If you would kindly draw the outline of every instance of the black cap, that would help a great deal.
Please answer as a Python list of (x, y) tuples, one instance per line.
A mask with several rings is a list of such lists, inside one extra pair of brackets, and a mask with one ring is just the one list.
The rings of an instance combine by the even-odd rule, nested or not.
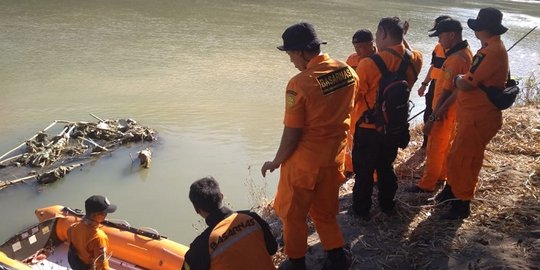
[(485, 30), (495, 35), (500, 35), (505, 33), (509, 29), (502, 25), (502, 19), (503, 15), (502, 12), (495, 8), (484, 8), (480, 10), (478, 14), (476, 19), (469, 19), (467, 23), (470, 28), (475, 31), (481, 31)]
[(314, 28), (312, 24), (307, 22), (302, 22), (293, 25), (287, 28), (282, 35), (283, 45), (277, 47), (279, 50), (284, 51), (307, 50), (311, 49), (318, 45), (328, 43), (318, 38)]
[(446, 15), (442, 15), (440, 16), (439, 16), (435, 19), (434, 24), (432, 28), (433, 29), (428, 30), (428, 32), (435, 31), (438, 23), (444, 20), (452, 18), (450, 16)]
[(447, 32), (461, 32), (463, 29), (461, 24), (459, 21), (452, 19), (445, 19), (437, 24), (435, 32), (431, 34), (428, 35), (431, 37), (435, 37), (442, 33)]
[(106, 197), (99, 195), (94, 195), (90, 197), (85, 201), (85, 210), (86, 214), (96, 213), (103, 212), (108, 213), (112, 213), (116, 211), (117, 207), (116, 205), (110, 203), (108, 199)]
[(362, 29), (357, 31), (356, 31), (352, 38), (352, 43), (356, 43), (369, 42), (374, 40), (372, 32), (366, 29)]

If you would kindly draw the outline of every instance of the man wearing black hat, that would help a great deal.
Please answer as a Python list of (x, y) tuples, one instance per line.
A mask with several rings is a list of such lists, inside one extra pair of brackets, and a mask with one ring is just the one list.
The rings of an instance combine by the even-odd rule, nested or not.
[[(374, 54), (377, 52), (374, 42), (374, 38), (372, 32), (366, 29), (361, 29), (356, 31), (352, 38), (352, 43), (355, 50), (355, 53), (352, 54), (347, 58), (346, 63), (354, 69), (356, 70), (357, 65), (361, 60)], [(345, 162), (345, 173), (348, 178), (355, 174), (353, 172), (352, 157), (352, 148), (355, 128), (351, 128), (347, 140), (347, 150)], [(360, 117), (357, 112), (353, 110), (351, 113), (351, 126), (354, 126), (359, 117)], [(355, 103), (360, 101), (359, 100), (355, 100)]]
[(346, 147), (346, 138), (350, 122), (349, 114), (352, 108), (354, 92), (358, 81), (357, 76), (352, 68), (342, 62), (331, 59), (326, 53), (321, 53), (320, 44), (327, 44), (317, 37), (312, 24), (304, 22), (289, 26), (282, 35), (283, 43), (278, 49), (287, 53), (291, 61), (300, 72), (289, 81), (285, 94), (285, 106), (284, 129), (279, 148), (273, 160), (265, 162), (261, 169), (263, 177), (267, 171), (273, 171), (281, 166), (279, 183), (274, 202), (274, 209), (282, 221), (286, 254), (290, 259), (282, 265), (281, 269), (305, 269), (305, 256), (308, 247), (307, 243), (308, 229), (306, 219), (309, 213), (314, 223), (324, 248), (328, 253), (327, 269), (347, 269), (347, 260), (343, 249), (345, 242), (336, 218), (339, 206), (338, 196), (339, 188), (345, 179), (343, 169)]
[(355, 50), (355, 53), (352, 54), (347, 58), (346, 63), (354, 69), (356, 69), (358, 62), (362, 59), (370, 56), (377, 52), (375, 47), (373, 35), (371, 31), (366, 29), (361, 29), (356, 31), (352, 38), (352, 43)]
[[(426, 107), (423, 114), (423, 118), (424, 124), (426, 124), (430, 115), (432, 114), (433, 110), (433, 97), (437, 79), (441, 73), (441, 69), (442, 65), (446, 58), (444, 48), (438, 42), (432, 52), (432, 55), (429, 69), (424, 80), (422, 82), (420, 88), (416, 91), (420, 97), (425, 96), (425, 101)], [(440, 22), (451, 17), (447, 15), (441, 15), (436, 18), (433, 27), (427, 32), (431, 32), (435, 31), (438, 24)], [(428, 136), (424, 135), (422, 144), (421, 148), (425, 149), (427, 145), (428, 141)]]
[(438, 37), (439, 42), (446, 52), (446, 59), (441, 67), (442, 73), (437, 80), (433, 98), (434, 110), (424, 128), (424, 133), (429, 136), (429, 140), (426, 150), (426, 160), (423, 175), (418, 184), (412, 186), (406, 191), (413, 192), (433, 192), (436, 188), (437, 180), (446, 180), (446, 160), (451, 141), (453, 137), (453, 131), (455, 126), (456, 112), (456, 105), (455, 101), (456, 93), (455, 87), (453, 84), (453, 79), (456, 75), (466, 73), (470, 68), (472, 61), (472, 53), (466, 40), (462, 39), (462, 26), (459, 21), (452, 19), (447, 19), (440, 22), (436, 27), (436, 31), (428, 36), (433, 37)]
[(451, 210), (442, 216), (443, 219), (462, 219), (470, 216), (470, 202), (474, 197), (479, 174), (483, 161), (485, 148), (489, 142), (496, 134), (502, 125), (502, 115), (500, 110), (492, 104), (482, 87), (494, 87), (504, 90), (509, 72), (508, 54), (500, 36), (509, 30), (501, 24), (503, 15), (497, 8), (484, 8), (479, 11), (477, 18), (468, 20), (468, 26), (474, 31), (482, 46), (475, 55), (470, 69), (465, 75), (458, 75), (454, 79), (457, 90), (457, 118), (456, 135), (448, 156), (448, 171), (447, 180), (450, 190), (450, 194), (459, 200), (451, 201)]
[(104, 231), (99, 228), (99, 224), (104, 221), (108, 213), (113, 213), (117, 209), (116, 205), (110, 203), (106, 197), (99, 195), (94, 195), (85, 200), (85, 215), (81, 221), (72, 225), (68, 230), (68, 242), (70, 245), (68, 255), (68, 260), (71, 267), (75, 270), (87, 270), (92, 269), (105, 270), (109, 269), (108, 254), (109, 241), (107, 236)]

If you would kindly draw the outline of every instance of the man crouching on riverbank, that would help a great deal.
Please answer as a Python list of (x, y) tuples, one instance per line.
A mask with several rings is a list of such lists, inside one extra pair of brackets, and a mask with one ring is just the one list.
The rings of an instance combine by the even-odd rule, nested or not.
[(271, 256), (277, 252), (277, 242), (271, 232), (268, 224), (256, 213), (248, 211), (241, 211), (235, 212), (222, 206), (223, 195), (216, 180), (209, 176), (194, 182), (190, 187), (189, 198), (198, 214), (204, 218), (209, 227), (191, 243), (190, 248), (186, 254), (182, 269), (187, 270), (226, 270), (231, 269), (246, 270), (259, 269), (264, 270), (275, 269)]
[(278, 49), (287, 53), (291, 61), (300, 72), (289, 81), (286, 89), (284, 127), (280, 145), (274, 159), (263, 164), (261, 171), (263, 176), (281, 166), (279, 183), (273, 206), (283, 224), (283, 232), (285, 245), (284, 252), (290, 258), (281, 265), (279, 269), (306, 269), (305, 256), (307, 249), (308, 226), (306, 220), (309, 213), (314, 223), (323, 247), (328, 253), (328, 269), (340, 270), (349, 267), (343, 248), (345, 243), (336, 218), (339, 207), (338, 194), (340, 185), (344, 182), (344, 163), (346, 147), (346, 138), (350, 123), (349, 113), (351, 112), (354, 93), (358, 80), (354, 70), (344, 63), (332, 59), (325, 53), (321, 53), (320, 44), (327, 44), (318, 38), (311, 23), (302, 22), (288, 27), (282, 35), (283, 43)]

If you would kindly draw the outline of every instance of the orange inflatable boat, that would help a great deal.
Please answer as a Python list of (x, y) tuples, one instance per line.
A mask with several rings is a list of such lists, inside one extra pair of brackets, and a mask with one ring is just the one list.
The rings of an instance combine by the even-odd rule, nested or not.
[[(46, 265), (48, 269), (65, 269), (69, 266), (67, 262), (67, 230), (74, 223), (82, 219), (83, 215), (81, 211), (57, 205), (44, 208), (37, 209), (35, 213), (40, 223), (16, 235), (0, 246), (0, 265), (3, 260), (7, 262), (9, 258), (27, 265), (32, 269), (41, 269)], [(102, 223), (102, 228), (108, 236), (111, 253), (110, 266), (115, 269), (161, 269), (166, 270), (181, 269), (188, 247), (170, 240), (163, 236), (153, 229), (134, 228), (124, 221), (119, 222), (107, 220)], [(39, 268), (31, 267), (36, 264), (40, 264)]]

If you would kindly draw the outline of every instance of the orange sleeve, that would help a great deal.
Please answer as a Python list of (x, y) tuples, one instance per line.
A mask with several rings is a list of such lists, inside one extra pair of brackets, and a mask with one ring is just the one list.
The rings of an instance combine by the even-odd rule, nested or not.
[(457, 74), (463, 74), (467, 72), (469, 68), (469, 64), (463, 57), (455, 55), (457, 56), (450, 56), (445, 62), (442, 68), (443, 72), (442, 75), (437, 82), (439, 84), (440, 82), (443, 91), (450, 91), (450, 92), (454, 90), (453, 79)]
[(359, 63), (357, 67), (356, 72), (358, 76), (358, 84), (355, 99), (355, 107), (359, 102), (364, 108), (366, 105), (366, 98), (371, 108), (375, 102), (374, 95), (370, 95), (370, 85), (373, 84), (369, 81), (375, 77), (375, 73), (379, 71), (378, 70), (371, 58), (363, 58)]
[(414, 84), (417, 80), (419, 75), (420, 74), (423, 63), (423, 56), (421, 52), (419, 51), (413, 50), (412, 53), (412, 64), (414, 68), (414, 76), (412, 81), (409, 81), (409, 84), (411, 88), (412, 88)]
[(294, 78), (288, 83), (285, 98), (285, 107), (284, 126), (292, 128), (300, 128), (304, 127), (305, 121), (305, 106), (306, 98), (303, 92), (299, 87)]
[(346, 64), (352, 67), (356, 66), (357, 64), (357, 60), (356, 62), (354, 58), (355, 54), (351, 54), (351, 56), (350, 54), (346, 61)]
[(108, 252), (108, 238), (105, 236), (100, 236), (93, 238), (88, 244), (88, 246), (92, 253), (92, 257), (95, 262), (95, 269), (102, 270), (107, 270), (109, 269), (109, 265), (107, 257)]
[(465, 79), (471, 84), (476, 87), (487, 79), (491, 78), (496, 71), (502, 68), (503, 61), (500, 61), (495, 54), (491, 53), (484, 53), (480, 51), (474, 56), (472, 65), (469, 71), (465, 76)]

